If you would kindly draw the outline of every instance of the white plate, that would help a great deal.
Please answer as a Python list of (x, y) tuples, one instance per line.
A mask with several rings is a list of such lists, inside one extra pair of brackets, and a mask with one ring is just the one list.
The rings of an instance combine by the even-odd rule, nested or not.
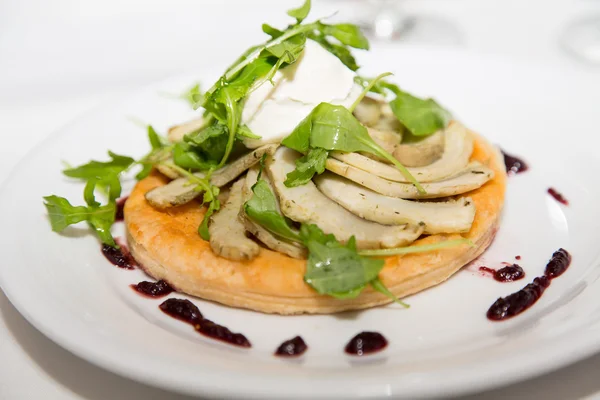
[[(162, 301), (143, 298), (132, 291), (128, 285), (148, 278), (140, 271), (124, 271), (110, 265), (100, 253), (98, 243), (84, 226), (69, 229), (62, 235), (51, 233), (42, 203), (43, 195), (58, 194), (78, 203), (82, 197), (82, 186), (61, 177), (62, 159), (74, 164), (106, 158), (106, 149), (139, 157), (147, 150), (144, 132), (127, 118), (132, 116), (153, 124), (160, 131), (195, 114), (183, 103), (160, 96), (161, 92), (177, 93), (199, 78), (215, 75), (212, 70), (155, 84), (115, 104), (110, 104), (81, 118), (40, 144), (16, 169), (0, 195), (0, 220), (3, 232), (0, 285), (15, 306), (36, 327), (59, 344), (93, 363), (136, 380), (189, 394), (265, 398), (296, 398), (314, 396), (333, 398), (384, 397), (409, 398), (467, 393), (505, 384), (554, 369), (599, 350), (600, 286), (597, 280), (600, 233), (600, 189), (596, 183), (600, 162), (597, 152), (597, 107), (600, 102), (600, 89), (581, 77), (567, 76), (555, 70), (446, 51), (377, 48), (364, 63), (369, 76), (387, 65), (403, 88), (434, 97), (451, 109), (460, 119), (512, 153), (523, 156), (530, 164), (529, 172), (510, 178), (504, 220), (494, 243), (479, 263), (495, 268), (519, 255), (527, 276), (523, 281), (501, 284), (476, 272), (478, 264), (465, 268), (446, 283), (406, 299), (412, 306), (408, 311), (393, 305), (360, 312), (328, 316), (280, 317), (233, 309), (197, 299), (193, 300), (207, 317), (245, 334), (254, 346), (249, 350), (236, 349), (195, 334), (191, 327), (165, 316), (157, 307)], [(512, 293), (542, 273), (547, 260), (559, 246), (573, 253), (573, 264), (566, 274), (555, 280), (540, 301), (522, 315), (504, 322), (489, 322), (484, 313), (497, 297)], [(362, 330), (378, 330), (390, 340), (390, 346), (382, 353), (360, 359), (343, 354), (344, 344)], [(305, 339), (310, 349), (300, 360), (282, 360), (271, 355), (280, 342), (299, 334)], [(545, 192), (553, 185), (572, 202), (568, 208), (559, 204)]]

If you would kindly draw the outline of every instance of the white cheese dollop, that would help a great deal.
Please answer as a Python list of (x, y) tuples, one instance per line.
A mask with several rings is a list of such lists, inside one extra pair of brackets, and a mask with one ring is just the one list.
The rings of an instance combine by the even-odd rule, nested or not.
[(288, 67), (278, 71), (273, 80), (274, 84), (267, 82), (250, 94), (246, 100), (242, 116), (242, 124), (246, 124), (254, 134), (261, 136), (261, 139), (245, 139), (244, 144), (250, 148), (255, 148), (268, 143), (277, 143), (290, 134), (299, 123), (321, 102), (325, 102), (348, 107), (356, 100), (362, 91), (362, 87), (354, 82), (355, 73), (344, 65), (340, 60), (317, 43), (311, 40), (307, 40), (304, 50), (295, 63)]

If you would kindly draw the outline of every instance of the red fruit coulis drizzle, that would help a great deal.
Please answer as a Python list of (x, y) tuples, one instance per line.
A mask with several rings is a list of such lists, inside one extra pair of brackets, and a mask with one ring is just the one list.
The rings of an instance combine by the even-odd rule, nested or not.
[(521, 260), (521, 256), (520, 255), (516, 255), (518, 256), (515, 256), (516, 261), (517, 260)]
[(118, 267), (123, 269), (127, 269), (131, 270), (135, 268), (138, 264), (130, 253), (127, 246), (123, 241), (118, 238), (114, 239), (119, 247), (120, 248), (116, 248), (106, 244), (102, 244), (101, 250), (106, 259), (114, 265)]
[(569, 203), (567, 199), (560, 193), (553, 188), (549, 188), (547, 191), (555, 200), (564, 205), (569, 205)]
[(124, 220), (124, 208), (125, 204), (128, 199), (128, 197), (129, 196), (118, 199), (116, 203), (116, 207), (115, 222), (120, 222)]
[(203, 335), (223, 342), (241, 347), (251, 347), (249, 340), (242, 334), (232, 332), (227, 328), (203, 317), (199, 309), (193, 303), (188, 300), (171, 298), (160, 304), (159, 307), (163, 312), (172, 317), (192, 325), (196, 331)]
[(500, 282), (510, 282), (522, 279), (525, 277), (525, 273), (523, 269), (517, 264), (510, 264), (498, 270), (483, 266), (479, 268), (480, 271), (490, 273), (494, 279)]
[(286, 357), (294, 357), (299, 356), (306, 352), (308, 347), (304, 341), (299, 335), (289, 340), (285, 341), (279, 346), (275, 352), (275, 356)]
[(528, 167), (526, 163), (521, 159), (515, 156), (510, 155), (503, 151), (502, 151), (506, 168), (506, 172), (511, 175), (527, 171)]
[(349, 341), (345, 348), (345, 352), (352, 355), (362, 356), (374, 353), (383, 350), (388, 344), (387, 339), (381, 334), (377, 332), (370, 332), (366, 331), (358, 334)]
[(532, 306), (542, 295), (546, 289), (550, 286), (552, 279), (561, 275), (567, 270), (571, 263), (571, 255), (565, 250), (560, 247), (552, 256), (545, 269), (544, 275), (540, 277), (536, 277), (532, 282), (519, 291), (502, 298), (497, 299), (487, 312), (487, 318), (494, 321), (499, 321), (507, 319), (520, 314)]
[(163, 297), (175, 291), (165, 280), (160, 280), (156, 282), (143, 281), (136, 284), (132, 284), (131, 287), (137, 292), (145, 296), (153, 298), (158, 298)]

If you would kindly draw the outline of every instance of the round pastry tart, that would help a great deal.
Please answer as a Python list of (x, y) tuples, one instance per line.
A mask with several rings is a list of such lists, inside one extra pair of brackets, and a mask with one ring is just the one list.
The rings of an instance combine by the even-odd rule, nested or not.
[[(370, 79), (361, 75), (351, 48), (368, 50), (369, 43), (355, 25), (304, 21), (310, 9), (310, 1), (288, 13), (297, 21), (282, 31), (265, 24), (262, 30), (271, 37), (263, 44), (249, 48), (204, 92), (197, 84), (184, 96), (200, 114), (197, 119), (172, 127), (164, 138), (148, 126), (151, 151), (140, 159), (109, 153), (112, 161), (90, 163), (63, 171), (66, 175), (84, 180), (86, 206), (73, 206), (65, 199), (54, 195), (45, 198), (53, 229), (59, 231), (72, 224), (87, 221), (102, 240), (105, 254), (121, 263), (127, 253), (112, 236), (110, 228), (117, 218), (121, 188), (120, 175), (140, 165), (136, 186), (124, 207), (127, 238), (131, 254), (148, 274), (181, 292), (234, 307), (279, 314), (328, 313), (373, 307), (394, 301), (403, 305), (401, 298), (441, 283), (484, 251), (492, 241), (499, 224), (504, 198), (506, 174), (502, 155), (482, 137), (470, 131), (433, 99), (416, 97), (392, 82), (387, 72)], [(104, 205), (94, 195), (102, 193), (108, 198)]]

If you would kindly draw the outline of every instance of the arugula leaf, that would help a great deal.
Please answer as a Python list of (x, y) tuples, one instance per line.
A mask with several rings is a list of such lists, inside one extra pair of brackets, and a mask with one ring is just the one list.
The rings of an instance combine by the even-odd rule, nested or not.
[(368, 50), (370, 46), (367, 38), (363, 34), (358, 26), (351, 24), (338, 24), (332, 25), (320, 24), (320, 31), (324, 34), (336, 38), (341, 43), (347, 46), (360, 49)]
[(79, 167), (64, 169), (63, 174), (69, 177), (76, 178), (86, 181), (85, 198), (89, 205), (98, 205), (94, 198), (94, 189), (99, 188), (107, 193), (110, 201), (115, 200), (121, 195), (121, 185), (119, 179), (119, 175), (130, 167), (135, 161), (133, 158), (119, 155), (109, 151), (108, 153), (112, 160), (107, 162), (92, 161)]
[(184, 99), (196, 110), (198, 104), (202, 104), (204, 100), (204, 96), (201, 91), (199, 82), (193, 86), (181, 96)]
[(151, 125), (148, 125), (147, 130), (148, 138), (151, 145), (152, 150), (154, 150), (161, 149), (164, 145), (163, 141), (155, 130)]
[(300, 241), (299, 235), (289, 226), (286, 220), (279, 211), (276, 198), (269, 185), (265, 180), (259, 177), (258, 181), (252, 186), (253, 196), (244, 205), (244, 210), (248, 217), (271, 232), (285, 239), (296, 242)]
[(218, 187), (212, 185), (210, 182), (211, 175), (213, 170), (211, 169), (207, 172), (203, 178), (197, 176), (185, 169), (177, 165), (167, 161), (160, 163), (163, 165), (176, 171), (181, 175), (188, 178), (189, 184), (195, 186), (194, 190), (199, 192), (204, 191), (203, 199), (203, 203), (210, 203), (198, 230), (199, 235), (205, 240), (210, 240), (210, 235), (208, 229), (208, 225), (212, 214), (216, 211), (220, 209), (220, 203), (218, 199), (219, 189)]
[(357, 152), (361, 151), (370, 153), (386, 159), (396, 166), (405, 177), (423, 194), (424, 189), (403, 165), (390, 154), (373, 141), (365, 127), (352, 115), (351, 111), (340, 105), (334, 105), (327, 103), (320, 103), (294, 130), (291, 134), (282, 141), (283, 145), (303, 153), (307, 152), (308, 148), (318, 148), (348, 152)]
[(448, 240), (436, 243), (421, 245), (416, 245), (397, 248), (363, 250), (359, 251), (359, 255), (370, 256), (384, 256), (401, 255), (424, 252), (434, 251), (464, 245), (474, 246), (474, 244), (471, 240), (464, 238), (460, 239)]
[(226, 147), (228, 142), (228, 128), (217, 121), (216, 123), (198, 131), (189, 134), (184, 137), (184, 140), (175, 144), (173, 150), (173, 159), (176, 165), (189, 170), (204, 171), (212, 168), (216, 168), (226, 151)]
[(211, 240), (210, 239), (210, 234), (208, 230), (208, 226), (210, 219), (214, 212), (220, 210), (220, 202), (217, 197), (219, 193), (219, 189), (213, 186), (212, 186), (210, 191), (205, 192), (203, 198), (203, 203), (209, 203), (209, 206), (198, 229), (198, 232), (201, 238), (207, 241)]
[(329, 153), (327, 150), (320, 148), (315, 148), (310, 150), (307, 154), (296, 161), (296, 169), (288, 174), (284, 183), (288, 187), (294, 187), (303, 185), (312, 179), (314, 175), (323, 173), (325, 169), (325, 164)]
[(346, 46), (338, 44), (332, 43), (322, 34), (314, 35), (315, 34), (308, 36), (313, 40), (317, 42), (324, 48), (339, 59), (346, 66), (353, 71), (360, 69), (354, 57), (350, 51)]
[(306, 35), (302, 34), (297, 35), (293, 36), (286, 40), (265, 50), (267, 52), (278, 58), (284, 57), (287, 53), (291, 53), (292, 57), (289, 62), (290, 63), (294, 62), (298, 56), (304, 49), (306, 41)]
[(63, 172), (65, 176), (87, 180), (93, 178), (103, 178), (110, 175), (117, 175), (128, 169), (135, 161), (133, 158), (119, 155), (110, 151), (108, 153), (112, 160), (107, 162), (101, 162), (92, 160), (88, 163), (78, 167), (65, 169)]
[(67, 226), (86, 221), (93, 227), (103, 243), (116, 247), (116, 244), (110, 232), (110, 228), (115, 221), (116, 206), (113, 201), (108, 204), (103, 206), (73, 206), (67, 199), (53, 195), (44, 197), (44, 204), (47, 210), (53, 232), (62, 232)]
[(237, 139), (242, 140), (245, 138), (255, 139), (259, 139), (262, 137), (260, 136), (255, 134), (245, 125), (241, 125), (238, 129), (238, 131), (236, 135)]
[(425, 136), (447, 127), (451, 119), (451, 114), (443, 108), (434, 100), (430, 98), (426, 99), (421, 99), (405, 92), (401, 92), (396, 93), (397, 97), (389, 103), (394, 114), (403, 125), (415, 136)]
[(376, 279), (384, 264), (384, 260), (364, 258), (358, 255), (356, 251), (356, 246), (354, 236), (350, 239), (346, 246), (341, 244), (331, 235), (326, 235), (315, 225), (308, 226), (302, 225), (300, 235), (309, 251), (307, 263), (307, 269), (304, 280), (320, 294), (326, 294), (342, 298), (352, 298), (358, 296), (365, 285)]
[(395, 116), (409, 131), (413, 136), (427, 136), (447, 127), (451, 119), (451, 114), (432, 99), (421, 99), (401, 90), (398, 86), (382, 79), (374, 83), (372, 79), (357, 76), (354, 81), (366, 88), (369, 87), (370, 92), (386, 95), (388, 91), (392, 93), (396, 96), (389, 104)]
[(262, 25), (262, 31), (268, 35), (275, 39), (282, 35), (284, 33), (268, 24), (264, 23)]
[(216, 168), (217, 164), (216, 162), (205, 159), (202, 155), (197, 152), (193, 146), (186, 142), (182, 141), (175, 144), (173, 151), (173, 162), (178, 166), (187, 170), (202, 171), (207, 170), (212, 168)]
[(405, 308), (409, 308), (410, 306), (406, 303), (405, 303), (400, 300), (383, 284), (379, 278), (377, 278), (370, 282), (372, 288), (377, 291), (386, 296), (396, 303), (404, 307)]
[(148, 154), (137, 162), (142, 166), (142, 170), (136, 175), (136, 179), (139, 180), (146, 178), (150, 173), (154, 165), (159, 162), (168, 157), (171, 151), (171, 147), (168, 147), (165, 139), (160, 136), (151, 125), (147, 125), (147, 131), (148, 139), (152, 149)]
[(305, 0), (303, 4), (303, 5), (298, 8), (289, 10), (287, 13), (290, 17), (296, 18), (298, 24), (300, 24), (308, 15), (310, 11), (311, 7), (311, 0)]
[(397, 94), (402, 92), (397, 85), (387, 81), (383, 79), (371, 78), (367, 78), (356, 75), (354, 79), (355, 83), (359, 84), (364, 88), (369, 88), (369, 91), (375, 93), (380, 94), (385, 96), (389, 90), (392, 93)]

